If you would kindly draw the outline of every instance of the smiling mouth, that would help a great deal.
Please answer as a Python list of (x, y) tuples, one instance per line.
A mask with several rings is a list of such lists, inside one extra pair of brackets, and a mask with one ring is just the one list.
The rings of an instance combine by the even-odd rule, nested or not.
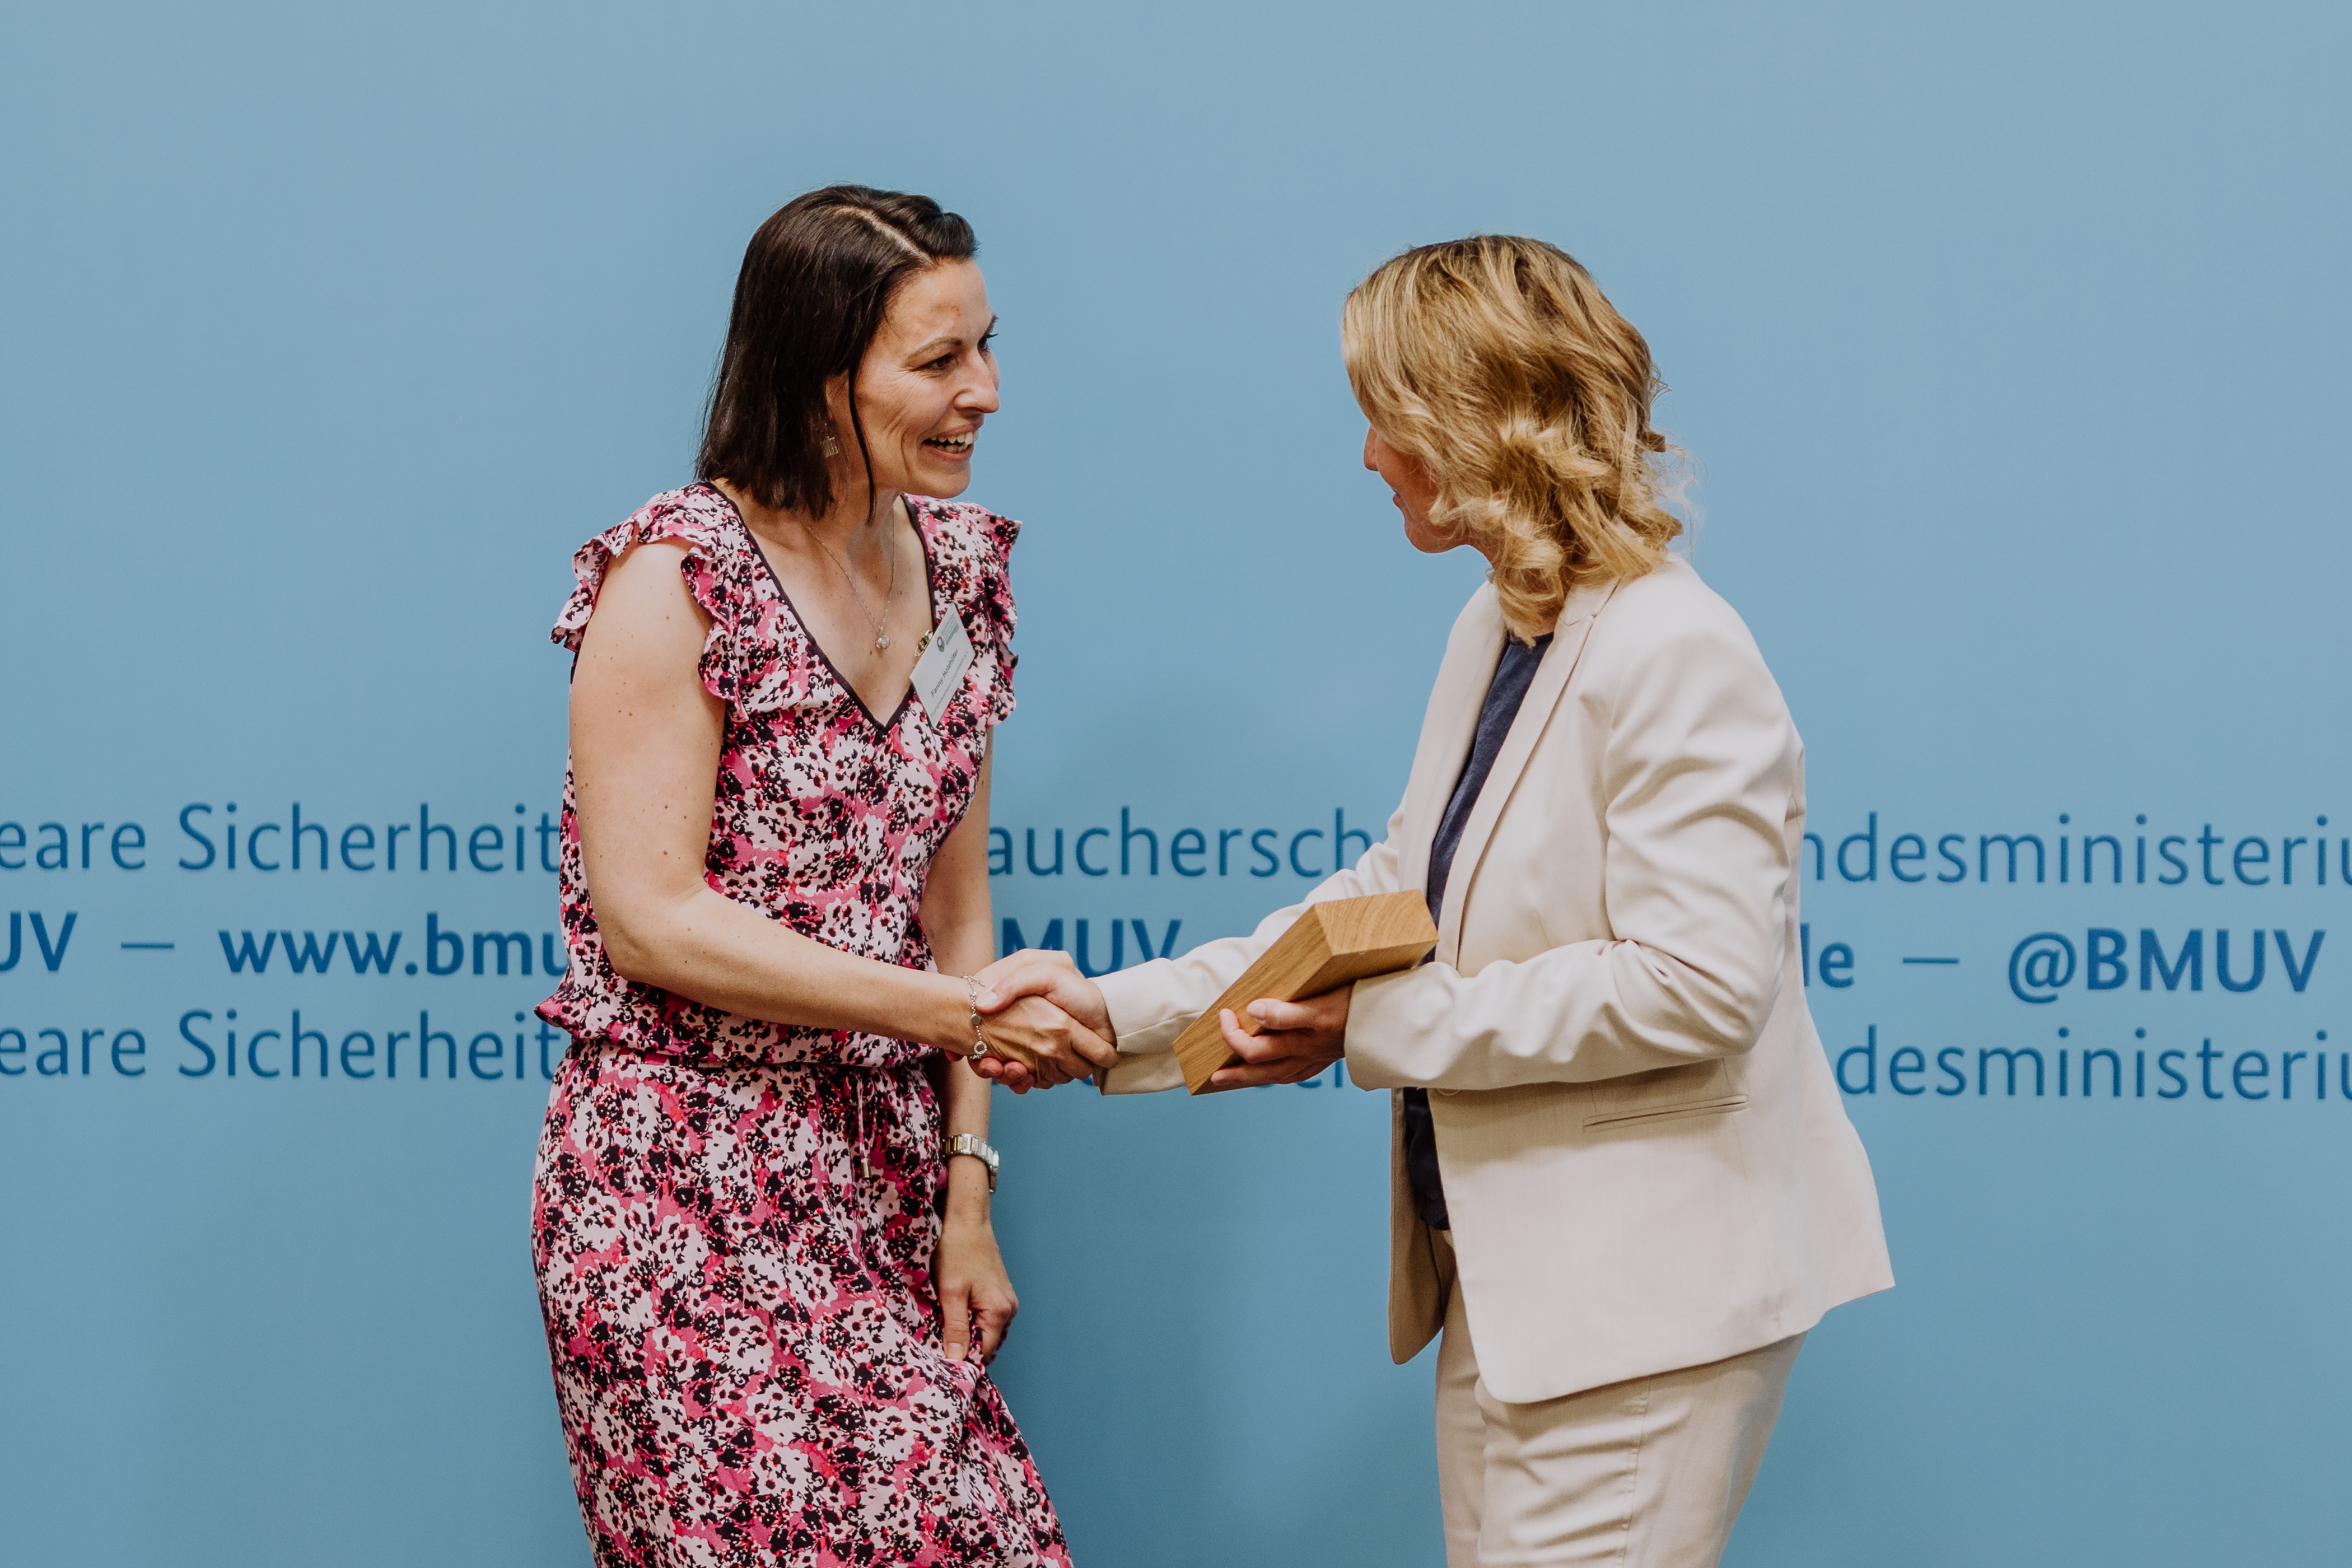
[(926, 439), (920, 444), (946, 456), (961, 458), (971, 455), (977, 434), (976, 430), (955, 435), (936, 437)]

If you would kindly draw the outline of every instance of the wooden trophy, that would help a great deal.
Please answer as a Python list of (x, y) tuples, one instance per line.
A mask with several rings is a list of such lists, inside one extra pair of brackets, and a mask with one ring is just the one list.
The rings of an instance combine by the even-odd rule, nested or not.
[(1247, 1010), (1250, 1002), (1268, 998), (1290, 1002), (1315, 996), (1363, 978), (1411, 968), (1433, 949), (1439, 936), (1422, 892), (1402, 891), (1312, 903), (1256, 962), (1179, 1037), (1172, 1047), (1191, 1094), (1210, 1093), (1209, 1079), (1219, 1068), (1239, 1062), (1223, 1039), (1219, 1019), (1220, 1011), (1233, 1009), (1240, 1028), (1255, 1037), (1262, 1027)]

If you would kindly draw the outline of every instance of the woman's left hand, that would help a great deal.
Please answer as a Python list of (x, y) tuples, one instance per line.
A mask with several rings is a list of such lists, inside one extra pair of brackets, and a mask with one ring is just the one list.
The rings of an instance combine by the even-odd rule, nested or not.
[(950, 1217), (944, 1221), (935, 1257), (935, 1271), (941, 1305), (943, 1342), (949, 1360), (961, 1360), (972, 1349), (983, 1364), (992, 1360), (1020, 1307), (988, 1221)]
[(1219, 1015), (1226, 1045), (1241, 1058), (1241, 1065), (1221, 1068), (1208, 1080), (1211, 1089), (1221, 1089), (1301, 1082), (1320, 1073), (1344, 1054), (1346, 1027), (1352, 994), (1352, 984), (1296, 1003), (1265, 998), (1248, 1004), (1263, 1032), (1254, 1037), (1243, 1029), (1229, 1008)]

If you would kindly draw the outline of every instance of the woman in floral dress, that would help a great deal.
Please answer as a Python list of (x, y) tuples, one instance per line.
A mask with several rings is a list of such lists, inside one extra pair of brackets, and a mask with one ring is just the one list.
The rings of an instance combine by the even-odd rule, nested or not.
[[(969, 226), (925, 198), (838, 186), (797, 198), (762, 226), (746, 253), (695, 484), (664, 494), (579, 551), (576, 589), (553, 634), (575, 654), (561, 889), (570, 968), (541, 1014), (574, 1037), (553, 1089), (536, 1168), (533, 1247), (561, 1411), (583, 1516), (598, 1564), (1066, 1564), (1062, 1530), (1017, 1427), (985, 1371), (1017, 1307), (989, 1226), (994, 1163), (946, 1152), (957, 1134), (985, 1150), (989, 1086), (972, 1072), (974, 975), (993, 959), (987, 879), (988, 732), (1013, 710), (1012, 521), (948, 500), (967, 486), (975, 435), (998, 403), (990, 314)], [(1046, 1086), (1088, 1073), (1114, 1054), (1043, 1001), (986, 1020), (986, 1047)], [(969, 668), (918, 695), (909, 681), (932, 640), (954, 648), (969, 637)]]

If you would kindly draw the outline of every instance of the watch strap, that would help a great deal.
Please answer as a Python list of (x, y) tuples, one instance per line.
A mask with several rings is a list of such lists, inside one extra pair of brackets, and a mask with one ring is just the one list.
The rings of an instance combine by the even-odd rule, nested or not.
[(981, 1160), (987, 1172), (989, 1191), (993, 1194), (997, 1186), (1000, 1163), (999, 1152), (982, 1138), (969, 1133), (958, 1133), (945, 1139), (942, 1158), (949, 1159), (959, 1156), (969, 1156)]

